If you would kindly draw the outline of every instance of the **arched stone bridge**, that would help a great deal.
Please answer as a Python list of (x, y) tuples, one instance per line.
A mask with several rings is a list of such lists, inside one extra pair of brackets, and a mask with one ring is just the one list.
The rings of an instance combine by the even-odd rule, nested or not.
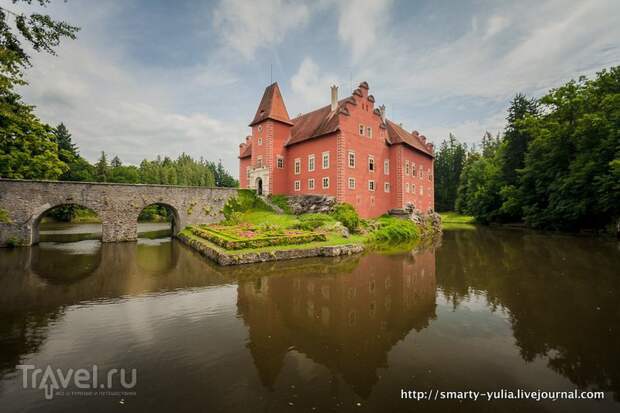
[(60, 205), (73, 204), (89, 208), (97, 213), (102, 222), (102, 242), (131, 241), (137, 240), (137, 226), (138, 216), (144, 207), (154, 204), (164, 205), (173, 212), (173, 234), (175, 235), (187, 225), (194, 224), (215, 222), (223, 219), (222, 209), (229, 198), (236, 196), (237, 192), (235, 188), (216, 188), (131, 184), (120, 184), (0, 179), (0, 246), (6, 246), (8, 242), (23, 245), (37, 244), (39, 237), (39, 224), (45, 212)]

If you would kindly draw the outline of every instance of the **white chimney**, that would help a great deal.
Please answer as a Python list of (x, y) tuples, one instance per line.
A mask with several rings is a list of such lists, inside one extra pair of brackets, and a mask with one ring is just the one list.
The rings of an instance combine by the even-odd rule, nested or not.
[(338, 86), (334, 85), (332, 85), (331, 88), (331, 111), (335, 111), (337, 109), (338, 103)]

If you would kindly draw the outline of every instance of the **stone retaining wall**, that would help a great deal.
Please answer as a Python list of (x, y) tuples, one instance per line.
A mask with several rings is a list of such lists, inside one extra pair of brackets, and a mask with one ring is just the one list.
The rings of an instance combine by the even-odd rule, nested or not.
[(363, 245), (349, 245), (327, 246), (314, 247), (305, 249), (287, 249), (284, 245), (282, 250), (276, 250), (268, 252), (251, 252), (235, 254), (227, 254), (216, 249), (203, 242), (187, 236), (182, 232), (178, 237), (179, 240), (193, 249), (202, 255), (216, 262), (221, 265), (232, 265), (247, 264), (270, 261), (278, 261), (321, 256), (332, 257), (356, 254), (364, 251)]

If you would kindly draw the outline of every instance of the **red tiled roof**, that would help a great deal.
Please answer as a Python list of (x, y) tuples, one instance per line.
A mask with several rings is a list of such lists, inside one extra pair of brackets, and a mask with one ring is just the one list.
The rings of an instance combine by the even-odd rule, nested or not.
[(420, 137), (409, 133), (400, 126), (390, 120), (386, 120), (388, 133), (388, 139), (389, 143), (393, 144), (404, 143), (432, 157), (434, 157), (433, 153), (427, 148), (425, 144), (421, 142)]
[(252, 126), (267, 119), (271, 119), (292, 125), (277, 82), (275, 82), (266, 88), (256, 113), (254, 118), (249, 126)]
[(246, 158), (251, 156), (252, 151), (251, 150), (252, 147), (251, 142), (247, 142), (249, 143), (243, 144), (243, 145), (241, 153), (239, 156), (240, 159)]
[(350, 97), (339, 101), (337, 109), (331, 112), (331, 105), (328, 105), (314, 111), (298, 116), (292, 120), (293, 126), (291, 130), (291, 138), (286, 142), (286, 146), (294, 144), (313, 138), (325, 135), (339, 130), (339, 124), (338, 113), (348, 114), (346, 107), (347, 102), (351, 103)]

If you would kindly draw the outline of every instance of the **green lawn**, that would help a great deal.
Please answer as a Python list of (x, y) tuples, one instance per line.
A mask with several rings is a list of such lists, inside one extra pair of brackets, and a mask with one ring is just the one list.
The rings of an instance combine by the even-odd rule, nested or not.
[(475, 217), (466, 215), (461, 215), (455, 212), (442, 212), (440, 214), (443, 223), (464, 224), (475, 224)]

